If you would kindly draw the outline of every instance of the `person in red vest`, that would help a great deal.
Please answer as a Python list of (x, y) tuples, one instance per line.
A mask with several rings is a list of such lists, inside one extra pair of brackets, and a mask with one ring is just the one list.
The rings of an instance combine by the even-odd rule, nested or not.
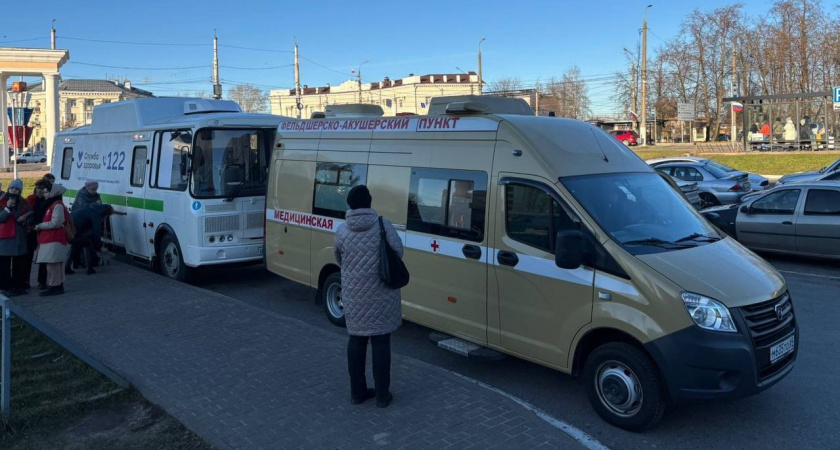
[(67, 189), (58, 184), (53, 184), (51, 190), (46, 194), (47, 202), (47, 209), (43, 221), (33, 228), (38, 232), (38, 248), (35, 262), (46, 264), (47, 268), (47, 281), (48, 289), (40, 293), (41, 296), (50, 296), (63, 294), (65, 277), (64, 265), (68, 252), (68, 240), (64, 225), (68, 219), (69, 214), (66, 207), (63, 203), (63, 195)]
[(0, 198), (0, 288), (5, 296), (10, 297), (27, 294), (26, 287), (30, 272), (26, 270), (27, 241), (26, 221), (31, 214), (31, 207), (22, 197), (23, 182), (19, 179), (15, 179), (10, 183), (7, 193)]
[[(27, 201), (32, 209), (32, 213), (27, 221), (28, 241), (27, 266), (27, 272), (31, 272), (35, 254), (38, 246), (37, 237), (37, 232), (34, 231), (33, 227), (42, 222), (47, 209), (45, 196), (52, 189), (52, 183), (47, 180), (45, 175), (45, 177), (37, 181), (32, 194), (27, 197)], [(45, 264), (38, 264), (38, 274), (37, 278), (39, 290), (45, 290), (48, 288), (46, 281), (47, 272)]]

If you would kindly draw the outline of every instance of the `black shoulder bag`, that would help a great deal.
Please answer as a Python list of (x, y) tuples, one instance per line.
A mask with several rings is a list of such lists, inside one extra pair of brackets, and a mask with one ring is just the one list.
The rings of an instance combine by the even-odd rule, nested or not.
[(405, 286), (409, 283), (409, 273), (404, 263), (394, 250), (390, 246), (387, 241), (386, 234), (382, 217), (380, 215), (379, 222), (381, 239), (380, 244), (380, 278), (386, 286), (392, 289), (399, 289)]

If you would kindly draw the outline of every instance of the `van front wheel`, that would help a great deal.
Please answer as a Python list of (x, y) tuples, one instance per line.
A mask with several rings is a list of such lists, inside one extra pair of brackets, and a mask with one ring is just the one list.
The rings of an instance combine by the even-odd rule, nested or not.
[(161, 241), (158, 252), (159, 265), (161, 273), (167, 277), (182, 282), (186, 282), (188, 274), (188, 269), (185, 264), (179, 243), (171, 234), (166, 234)]
[(341, 278), (340, 272), (331, 273), (325, 280), (320, 291), (322, 301), (324, 306), (325, 312), (330, 322), (339, 327), (346, 327), (346, 323), (344, 311), (344, 307), (342, 299)]
[(659, 422), (668, 406), (664, 383), (655, 364), (649, 356), (637, 347), (626, 343), (615, 342), (603, 345), (594, 350), (587, 360), (584, 375), (587, 393), (591, 404), (599, 415), (610, 424), (629, 431), (639, 431), (651, 428)]

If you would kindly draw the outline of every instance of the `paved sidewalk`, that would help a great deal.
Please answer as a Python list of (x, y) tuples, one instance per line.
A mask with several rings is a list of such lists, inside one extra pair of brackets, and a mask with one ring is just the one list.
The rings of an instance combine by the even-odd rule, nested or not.
[(148, 400), (158, 404), (216, 448), (331, 448), (580, 448), (581, 444), (510, 399), (426, 363), (394, 354), (392, 362), (392, 391), (396, 399), (388, 409), (378, 409), (372, 400), (358, 406), (350, 405), (345, 356), (345, 340), (307, 324), (253, 307), (226, 296), (169, 280), (142, 269), (114, 261), (92, 277), (80, 272), (67, 278), (65, 295), (55, 297), (19, 296), (14, 300), (132, 383)]

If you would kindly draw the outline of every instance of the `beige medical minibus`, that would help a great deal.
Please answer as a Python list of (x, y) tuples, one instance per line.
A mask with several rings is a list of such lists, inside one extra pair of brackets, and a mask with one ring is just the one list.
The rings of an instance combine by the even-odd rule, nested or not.
[(784, 279), (774, 268), (705, 221), (686, 200), (630, 150), (602, 130), (580, 121), (537, 116), (520, 100), (480, 97), (434, 98), (429, 115), (387, 118), (366, 116), (282, 121), (278, 128), (270, 171), (266, 217), (266, 266), (271, 272), (318, 289), (329, 319), (340, 326), (343, 322), (340, 269), (333, 257), (334, 233), (345, 217), (347, 192), (355, 185), (366, 184), (371, 190), (375, 209), (394, 224), (406, 247), (404, 260), (411, 274), (411, 283), (401, 291), (405, 319), (523, 359), (583, 377), (591, 404), (606, 421), (630, 431), (653, 427), (670, 403), (748, 396), (774, 385), (791, 371), (797, 355), (798, 332), (793, 305)]

